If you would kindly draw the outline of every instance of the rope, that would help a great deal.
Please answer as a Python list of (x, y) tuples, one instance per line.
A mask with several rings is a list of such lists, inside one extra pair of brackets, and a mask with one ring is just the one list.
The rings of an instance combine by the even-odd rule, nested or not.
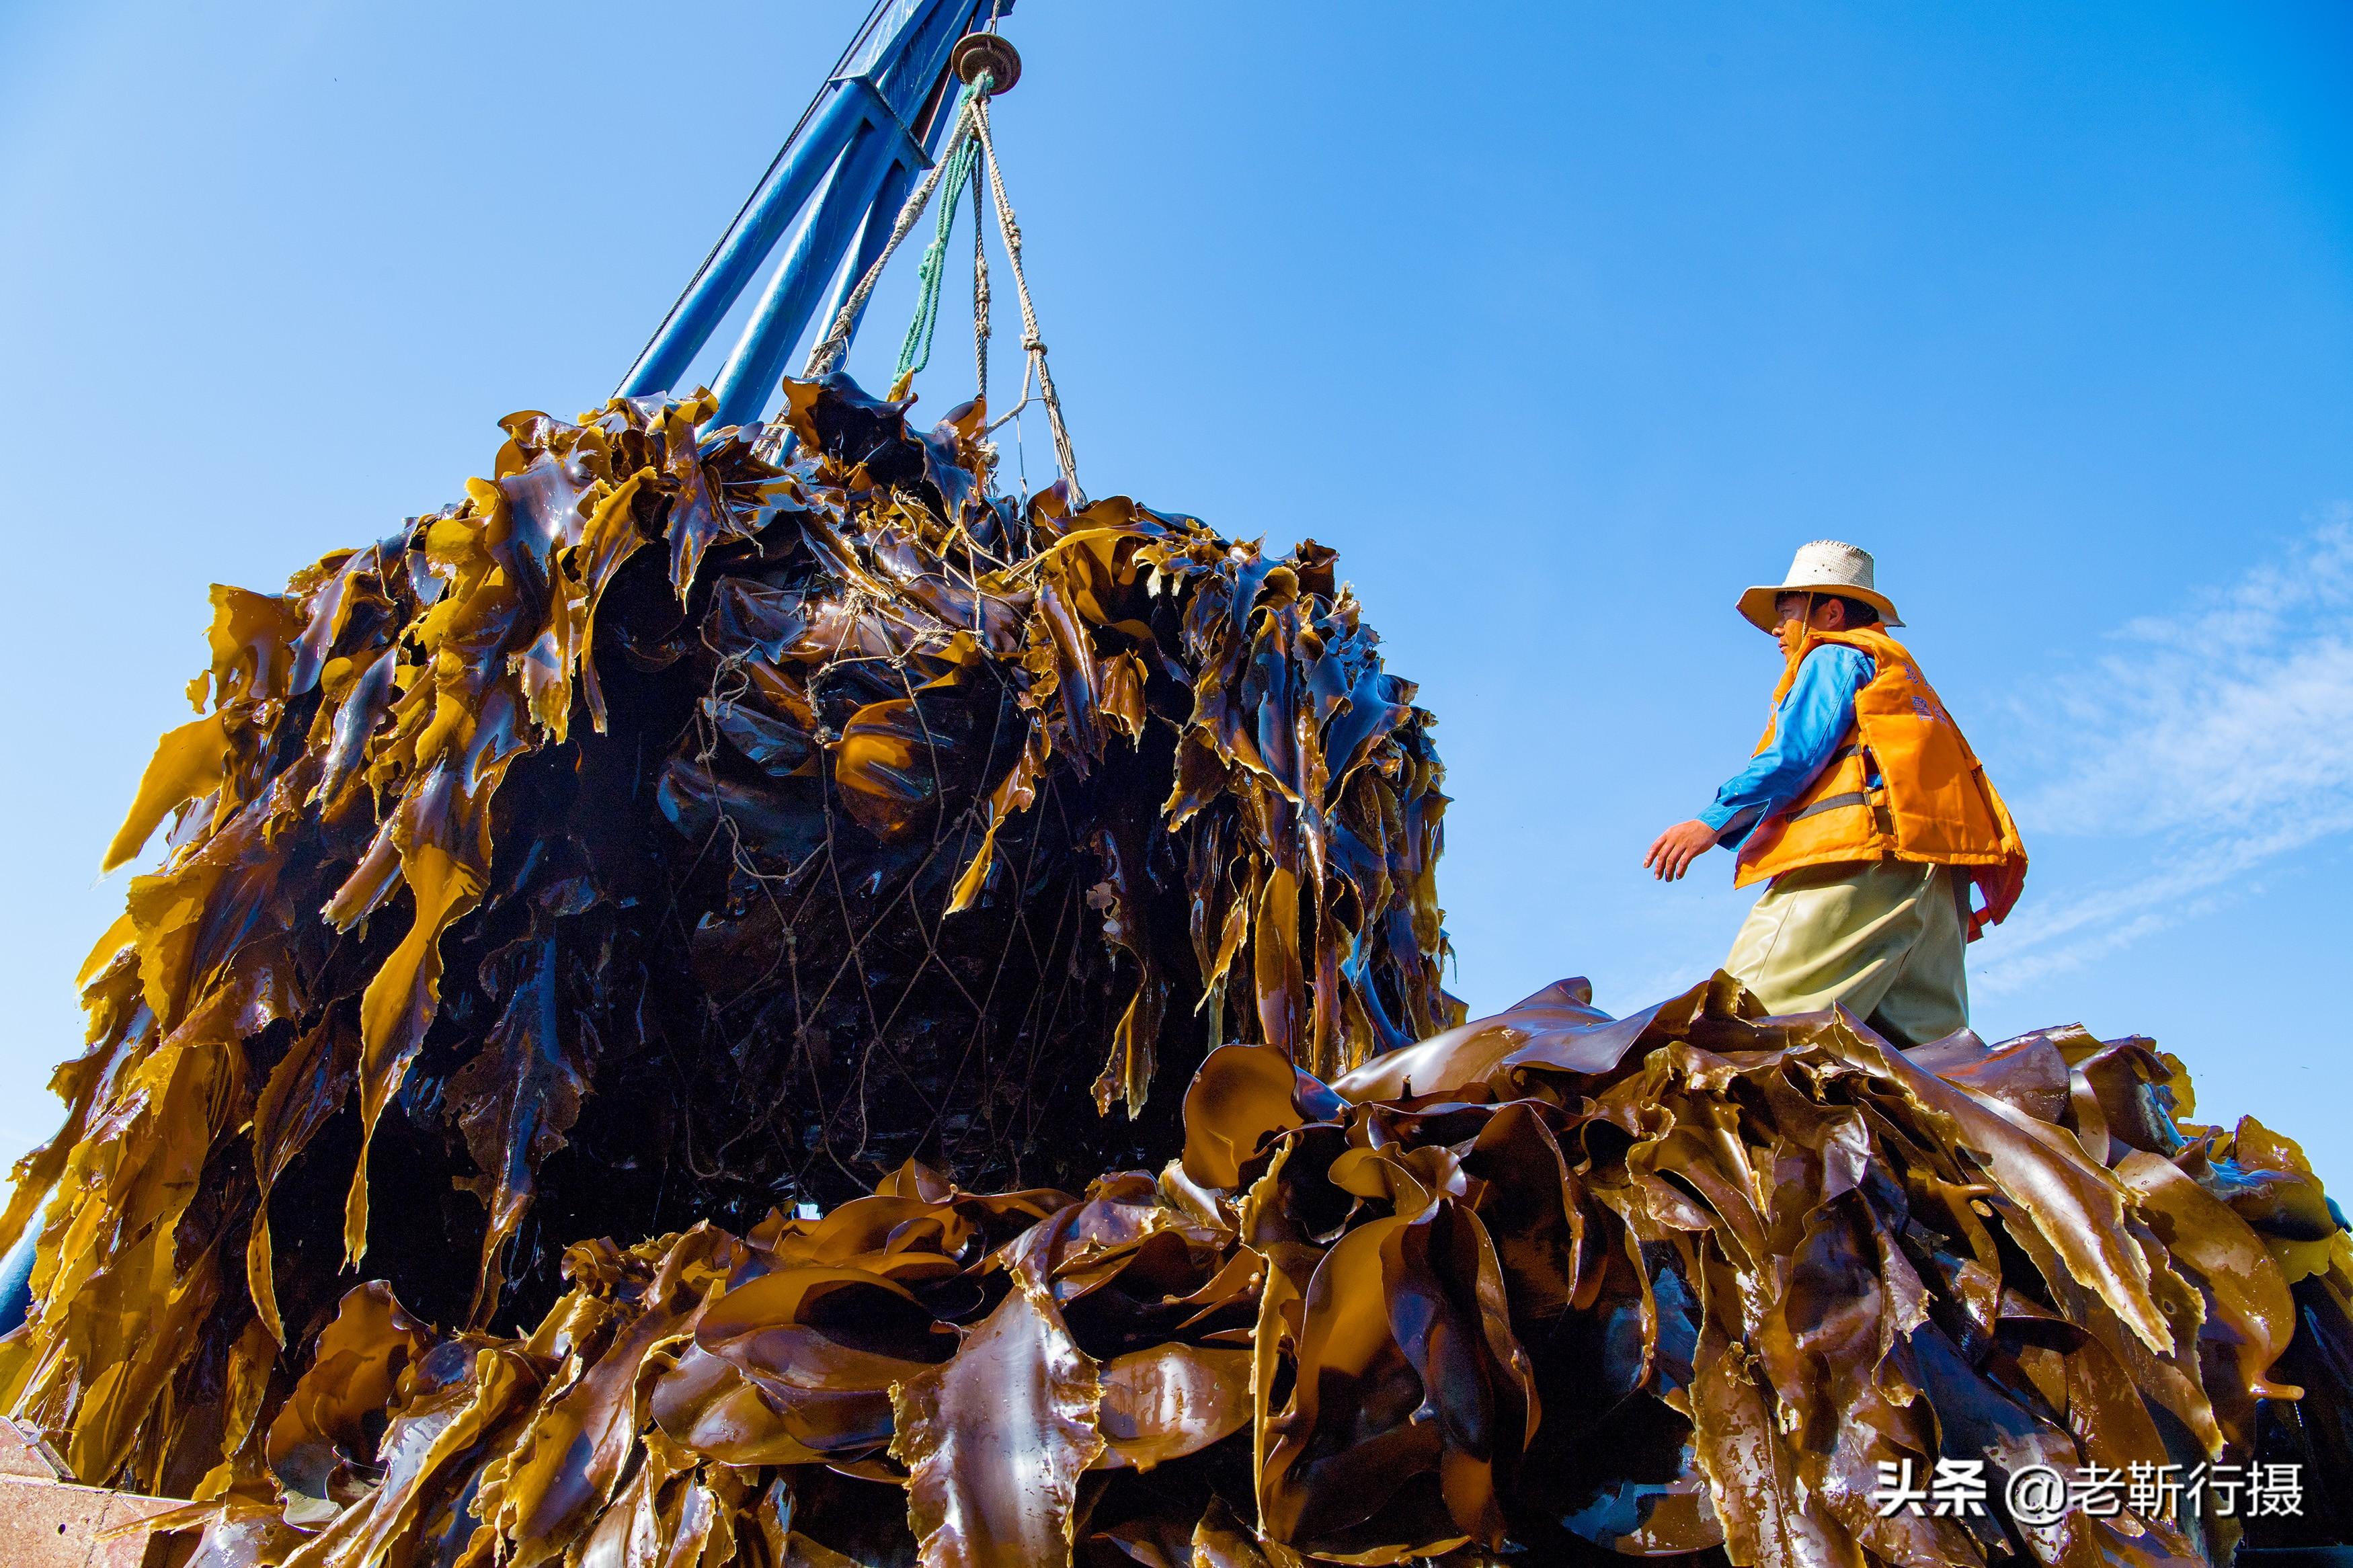
[[(898, 395), (896, 388), (927, 367), (939, 311), (947, 242), (951, 237), (957, 204), (978, 153), (977, 144), (968, 140), (962, 143), (945, 176), (946, 189), (933, 239), (925, 251), (919, 267), (919, 300), (901, 350), (894, 377), (894, 396)], [(975, 89), (967, 85), (956, 109), (958, 119), (964, 118)]]
[[(992, 436), (1008, 423), (1016, 420), (1031, 398), (1030, 387), (1034, 374), (1034, 361), (1025, 359), (1023, 377), (1018, 391), (1018, 398), (1014, 406), (987, 425), (981, 433), (985, 437)], [(1020, 439), (1020, 428), (1017, 425), (1017, 440)]]
[(987, 387), (988, 342), (992, 331), (992, 305), (985, 242), (985, 196), (980, 182), (975, 181), (971, 186), (975, 214), (974, 286), (974, 329), (976, 377), (976, 395), (985, 408)]
[(1037, 370), (1039, 399), (1044, 403), (1055, 445), (1058, 465), (1069, 488), (1071, 507), (1074, 511), (1085, 506), (1060, 400), (1049, 369), (1046, 345), (1039, 334), (1034, 306), (1023, 266), (1021, 232), (1001, 176), (1001, 165), (993, 142), (987, 97), (980, 95), (970, 107), (973, 130), (980, 142), (997, 211), (1000, 234), (1015, 283), (1023, 321), (1023, 347)]
[[(1039, 398), (1045, 405), (1060, 468), (1073, 512), (1086, 506), (1059, 395), (1052, 378), (1024, 267), (1020, 227), (1002, 178), (1000, 163), (993, 140), (989, 110), (991, 78), (985, 73), (968, 89), (948, 149), (904, 203), (882, 250), (844, 301), (826, 336), (812, 350), (800, 378), (813, 381), (834, 371), (845, 355), (860, 315), (895, 252), (912, 230), (951, 167), (963, 159), (968, 140), (979, 143), (976, 160), (985, 166), (1001, 238), (1015, 284), (1023, 323), (1023, 347), (1026, 356), (1023, 405), (1032, 370), (1036, 376)], [(976, 346), (985, 390), (987, 291), (985, 269), (976, 274)], [(768, 425), (755, 448), (764, 456), (781, 449), (789, 434), (781, 414)], [(931, 309), (936, 310), (937, 279), (928, 281)]]
[[(985, 198), (978, 181), (972, 187), (975, 218), (974, 280), (975, 346), (976, 374), (976, 389), (985, 413), (987, 407), (988, 342), (992, 332), (992, 305), (985, 244)], [(1008, 0), (993, 0), (985, 30), (995, 34)]]
[[(802, 380), (815, 380), (835, 370), (845, 354), (856, 323), (886, 267), (924, 209), (950, 165), (957, 160), (978, 116), (977, 106), (987, 101), (976, 92), (965, 105), (945, 154), (934, 164), (903, 205), (883, 248), (843, 303), (825, 338), (813, 348), (803, 370)], [(984, 75), (975, 89), (983, 89), (989, 79)]]

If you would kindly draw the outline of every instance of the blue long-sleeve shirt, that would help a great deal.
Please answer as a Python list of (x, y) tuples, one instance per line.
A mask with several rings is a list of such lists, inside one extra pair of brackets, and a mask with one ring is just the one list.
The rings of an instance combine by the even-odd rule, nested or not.
[(1810, 650), (1801, 662), (1795, 681), (1777, 709), (1772, 741), (1718, 790), (1715, 801), (1697, 818), (1717, 831), (1718, 844), (1736, 850), (1761, 821), (1797, 800), (1829, 763), (1841, 738), (1853, 724), (1855, 697), (1876, 672), (1871, 657), (1842, 644), (1822, 644)]

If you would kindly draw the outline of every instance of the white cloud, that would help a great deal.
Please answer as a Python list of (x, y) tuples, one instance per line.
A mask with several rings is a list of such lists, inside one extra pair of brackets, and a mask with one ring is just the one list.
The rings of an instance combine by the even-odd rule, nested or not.
[(2250, 877), (2278, 858), (2353, 830), (2353, 508), (2341, 507), (2284, 560), (2257, 568), (2182, 616), (2134, 621), (2115, 635), (2120, 647), (2087, 670), (2050, 682), (2022, 718), (2036, 727), (2064, 728), (2072, 766), (2021, 798), (2021, 816), (2039, 828), (2088, 837), (2150, 837), (2159, 844), (2158, 868), (2141, 878), (2025, 907), (1980, 948), (1972, 986), (1996, 995), (2080, 965), (2233, 900)]

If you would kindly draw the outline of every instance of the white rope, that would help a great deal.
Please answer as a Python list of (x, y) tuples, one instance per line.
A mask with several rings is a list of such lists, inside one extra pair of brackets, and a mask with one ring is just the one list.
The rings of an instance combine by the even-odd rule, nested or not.
[(971, 106), (973, 129), (978, 137), (997, 215), (1000, 234), (1016, 286), (1024, 328), (1023, 346), (1037, 372), (1039, 399), (1044, 403), (1055, 444), (1058, 464), (1068, 487), (1071, 509), (1075, 511), (1086, 504), (1075, 470), (1075, 462), (1058, 395), (1048, 365), (1046, 346), (1039, 334), (1035, 310), (1023, 266), (1020, 229), (1003, 182), (991, 132), (987, 97), (976, 94)]
[(946, 149), (904, 203), (883, 249), (856, 285), (835, 318), (826, 337), (812, 349), (800, 379), (813, 380), (833, 371), (846, 353), (860, 315), (892, 256), (914, 226), (972, 130), (983, 103), (987, 79), (985, 76), (965, 104)]
[[(1036, 374), (1039, 398), (1045, 405), (1060, 471), (1073, 512), (1086, 506), (1059, 396), (1051, 378), (1023, 264), (1021, 231), (1003, 181), (991, 132), (988, 110), (991, 79), (984, 73), (971, 89), (947, 147), (903, 205), (884, 247), (845, 300), (825, 337), (811, 352), (800, 379), (815, 380), (835, 370), (845, 354), (861, 311), (899, 246), (913, 229), (966, 138), (976, 134), (1021, 311), (1026, 363), (1021, 397), (1012, 413), (1028, 404), (1030, 371)], [(976, 357), (982, 392), (986, 390), (988, 289), (984, 256), (977, 257), (975, 284)], [(781, 411), (765, 427), (754, 449), (765, 458), (780, 451), (790, 432)]]
[[(902, 205), (885, 246), (844, 301), (825, 337), (813, 349), (803, 369), (801, 380), (815, 380), (834, 370), (844, 355), (864, 307), (895, 251), (912, 230), (972, 129), (972, 106), (984, 100), (980, 89), (975, 89), (964, 106), (946, 149)], [(765, 459), (776, 461), (792, 437), (784, 406), (766, 424), (754, 446), (754, 453)]]
[(992, 302), (985, 242), (985, 198), (979, 181), (971, 183), (975, 212), (974, 286), (974, 324), (976, 374), (976, 395), (985, 410), (988, 379), (988, 344), (992, 332)]
[(1022, 382), (1018, 390), (1018, 397), (1014, 406), (989, 423), (981, 433), (985, 437), (991, 437), (1007, 424), (1016, 419), (1031, 399), (1031, 386), (1035, 367), (1034, 361), (1025, 358)]

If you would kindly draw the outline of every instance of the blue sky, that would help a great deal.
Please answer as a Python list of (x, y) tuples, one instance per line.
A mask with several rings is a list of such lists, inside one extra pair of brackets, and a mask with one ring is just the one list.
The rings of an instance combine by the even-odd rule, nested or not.
[[(1730, 602), (1826, 534), (1873, 549), (1920, 658), (2016, 808), (2036, 863), (2020, 914), (1973, 953), (1978, 1026), (1991, 1037), (2053, 1021), (2152, 1034), (2190, 1063), (2207, 1117), (2257, 1112), (2353, 1181), (2353, 1082), (2343, 1069), (2353, 775), (2353, 13), (2339, 5), (1193, 5), (1178, 7), (1024, 0), (1007, 26), (1029, 63), (997, 124), (1084, 480), (1283, 545), (1309, 534), (1338, 547), (1398, 669), (1439, 714), (1454, 797), (1443, 889), (1466, 998), (1487, 1009), (1575, 972), (1620, 1011), (1690, 983), (1718, 961), (1745, 907), (1721, 856), (1662, 889), (1637, 864), (1656, 829), (1695, 811), (1753, 743), (1777, 665)], [(69, 976), (122, 896), (93, 868), (200, 651), (207, 582), (276, 586), (293, 567), (459, 495), (516, 407), (574, 413), (601, 400), (757, 174), (863, 8), (831, 0), (748, 5), (385, 6), (259, 0), (230, 8), (92, 0), (72, 7), (0, 3), (0, 342), (22, 443), (0, 497), (14, 594), (0, 629), (0, 716), (17, 765), (0, 772), (1, 1141), (12, 1154), (50, 1130), (41, 1081), (80, 1038)], [(854, 372), (879, 384), (913, 291), (909, 268), (885, 280)], [(936, 407), (970, 391), (953, 325), (922, 389)]]

